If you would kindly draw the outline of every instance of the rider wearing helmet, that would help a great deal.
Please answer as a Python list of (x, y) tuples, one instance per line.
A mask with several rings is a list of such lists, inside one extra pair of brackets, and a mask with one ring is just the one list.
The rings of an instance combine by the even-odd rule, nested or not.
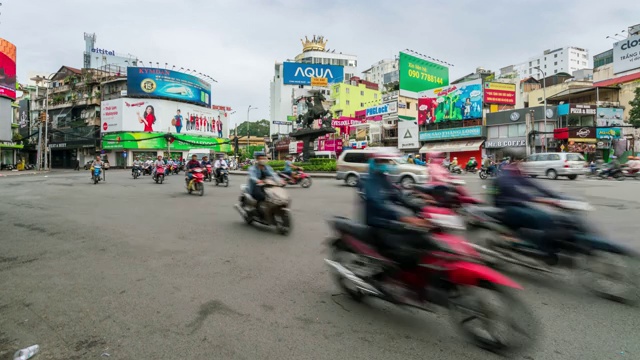
[(429, 174), (431, 178), (431, 182), (448, 183), (452, 178), (449, 171), (444, 165), (446, 158), (446, 154), (442, 152), (433, 152), (429, 154), (429, 159), (430, 161), (428, 166)]
[(202, 166), (200, 162), (198, 161), (197, 156), (196, 154), (193, 154), (191, 159), (186, 165), (185, 171), (186, 173), (186, 181), (188, 185), (189, 183), (193, 177), (193, 170), (197, 168), (201, 168)]
[(249, 169), (248, 193), (257, 201), (256, 209), (259, 211), (261, 202), (265, 200), (266, 196), (263, 187), (258, 185), (263, 184), (265, 180), (270, 178), (279, 183), (283, 182), (268, 164), (267, 166), (267, 158), (265, 152), (254, 152), (255, 163)]
[(158, 154), (157, 159), (154, 163), (152, 175), (155, 178), (158, 166), (159, 167), (164, 167), (165, 164), (163, 160), (163, 156)]

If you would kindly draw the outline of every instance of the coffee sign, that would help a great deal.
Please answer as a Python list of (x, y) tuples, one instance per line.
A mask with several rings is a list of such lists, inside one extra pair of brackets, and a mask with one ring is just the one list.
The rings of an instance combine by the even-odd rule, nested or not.
[(569, 110), (569, 114), (574, 115), (596, 115), (597, 111), (597, 106), (595, 105), (572, 104), (571, 104)]
[(519, 147), (523, 147), (526, 146), (526, 139), (523, 137), (519, 137), (517, 138), (491, 139), (486, 140), (483, 146), (487, 149), (494, 148)]

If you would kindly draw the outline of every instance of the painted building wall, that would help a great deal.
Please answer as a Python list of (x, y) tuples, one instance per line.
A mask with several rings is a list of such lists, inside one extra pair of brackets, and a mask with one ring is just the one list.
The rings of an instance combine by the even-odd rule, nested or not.
[(542, 106), (544, 103), (544, 98), (543, 94), (546, 92), (547, 98), (569, 89), (582, 88), (589, 88), (593, 86), (593, 82), (577, 81), (568, 82), (546, 87), (546, 89), (541, 88), (530, 92), (528, 97), (529, 103), (529, 107)]
[(342, 116), (354, 117), (357, 110), (360, 110), (380, 104), (382, 99), (381, 92), (377, 90), (368, 89), (364, 84), (353, 85), (345, 83), (340, 83), (331, 86), (331, 98), (334, 102), (330, 109), (334, 117), (337, 117), (335, 113), (342, 111)]

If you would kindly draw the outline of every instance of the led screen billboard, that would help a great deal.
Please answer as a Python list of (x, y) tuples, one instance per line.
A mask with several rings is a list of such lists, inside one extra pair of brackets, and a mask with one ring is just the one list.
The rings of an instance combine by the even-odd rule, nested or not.
[(9, 98), (15, 101), (16, 97), (16, 46), (7, 40), (0, 38), (0, 96)]
[(127, 67), (127, 92), (128, 96), (137, 97), (148, 97), (163, 98), (195, 103), (207, 107), (211, 106), (211, 85), (198, 77), (184, 73), (165, 69), (141, 67)]
[(427, 123), (439, 122), (449, 120), (456, 120), (477, 119), (482, 118), (483, 99), (482, 84), (481, 80), (474, 80), (476, 81), (465, 82), (421, 92), (418, 101), (418, 121), (420, 125)]

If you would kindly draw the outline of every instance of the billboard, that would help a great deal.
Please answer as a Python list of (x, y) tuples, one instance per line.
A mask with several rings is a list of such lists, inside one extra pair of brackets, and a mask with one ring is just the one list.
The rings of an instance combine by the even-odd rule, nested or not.
[(19, 126), (19, 134), (24, 137), (29, 136), (30, 132), (30, 121), (29, 117), (30, 111), (30, 99), (23, 99), (18, 102), (19, 106), (18, 119), (17, 119)]
[(0, 38), (0, 97), (6, 97), (15, 100), (16, 98), (16, 46), (7, 40)]
[[(120, 132), (114, 133), (104, 134), (102, 138), (102, 149), (141, 149), (145, 150), (154, 149), (168, 149), (169, 143), (165, 137), (157, 134), (134, 132)], [(205, 148), (219, 152), (227, 152), (232, 151), (231, 145), (229, 144), (227, 139), (216, 138), (185, 134), (174, 134), (174, 141), (170, 144), (171, 150), (181, 151), (187, 151), (194, 148), (203, 149)]]
[(486, 82), (484, 85), (484, 103), (489, 104), (493, 104), (516, 105), (516, 88), (515, 84), (504, 83), (490, 82)]
[(12, 122), (12, 113), (13, 109), (11, 105), (11, 100), (7, 98), (0, 97), (0, 141), (6, 141), (11, 142), (13, 137), (12, 134), (11, 124)]
[(227, 137), (229, 114), (224, 110), (216, 110), (206, 107), (172, 101), (157, 99), (143, 99), (122, 98), (113, 100), (103, 101), (101, 105), (101, 133), (128, 131), (137, 132), (169, 132), (181, 134), (197, 134), (223, 138)]
[(283, 62), (283, 84), (306, 85), (311, 85), (312, 79), (314, 79), (314, 84), (325, 83), (322, 79), (326, 79), (327, 84), (332, 83), (339, 83), (344, 81), (344, 67), (335, 65), (312, 64), (289, 62)]
[(482, 118), (483, 99), (482, 94), (482, 84), (481, 80), (473, 80), (475, 81), (466, 82), (430, 90), (425, 92), (421, 92), (418, 101), (418, 119), (419, 125), (444, 121), (449, 120), (475, 119)]
[(211, 85), (199, 78), (191, 75), (171, 70), (155, 68), (139, 67), (127, 67), (127, 92), (128, 96), (138, 97), (147, 97), (164, 98), (196, 103), (207, 107), (211, 106)]
[(372, 117), (383, 115), (391, 113), (397, 112), (397, 102), (389, 102), (391, 103), (387, 103), (380, 105), (375, 106), (365, 109), (365, 113), (367, 118)]
[(597, 126), (620, 126), (624, 125), (623, 118), (624, 109), (620, 108), (597, 108), (597, 113), (596, 118)]
[(640, 35), (634, 35), (636, 36), (631, 36), (624, 40), (614, 43), (613, 48), (613, 63), (614, 73), (616, 74), (639, 68), (640, 68)]
[(448, 67), (432, 62), (401, 52), (399, 53), (399, 83), (400, 95), (412, 98), (418, 98), (418, 93), (423, 91), (445, 86), (449, 84), (449, 71)]
[(418, 122), (414, 117), (398, 116), (398, 149), (416, 149), (420, 147), (419, 136), (419, 129)]

